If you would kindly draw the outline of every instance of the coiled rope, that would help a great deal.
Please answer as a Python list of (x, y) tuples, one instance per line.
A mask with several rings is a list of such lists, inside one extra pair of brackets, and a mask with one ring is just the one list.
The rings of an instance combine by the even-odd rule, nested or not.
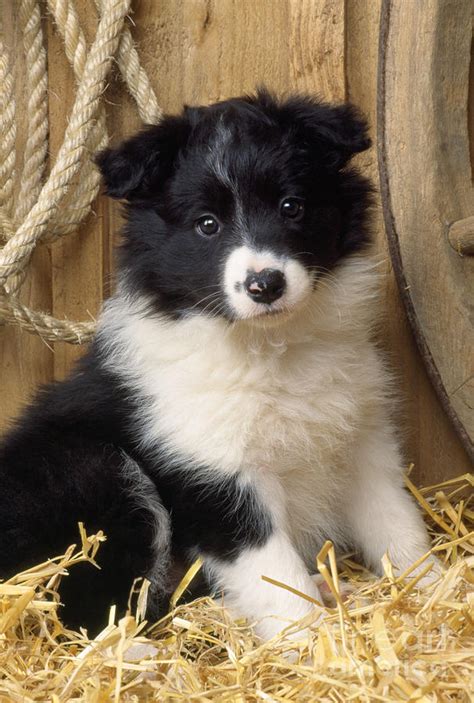
[[(136, 103), (141, 119), (147, 123), (157, 123), (162, 114), (154, 92), (139, 59), (126, 18), (132, 0), (96, 0), (99, 17), (94, 40), (88, 48), (78, 17), (74, 0), (47, 0), (47, 6), (59, 34), (63, 40), (66, 56), (73, 70), (77, 86), (76, 95), (62, 143), (50, 172), (46, 177), (48, 146), (47, 62), (41, 19), (41, 9), (38, 0), (20, 0), (19, 17), (27, 68), (28, 109), (27, 118), (27, 138), (21, 166), (16, 151), (16, 111), (14, 85), (11, 60), (4, 42), (0, 37), (0, 323), (13, 323), (49, 341), (62, 341), (78, 344), (88, 341), (94, 332), (94, 323), (90, 321), (78, 322), (57, 319), (46, 313), (30, 309), (19, 300), (18, 294), (27, 274), (32, 253), (38, 244), (74, 233), (90, 211), (99, 189), (100, 176), (90, 157), (108, 143), (103, 95), (113, 59), (117, 62), (122, 76)], [(20, 185), (16, 200), (14, 195), (17, 178)]]

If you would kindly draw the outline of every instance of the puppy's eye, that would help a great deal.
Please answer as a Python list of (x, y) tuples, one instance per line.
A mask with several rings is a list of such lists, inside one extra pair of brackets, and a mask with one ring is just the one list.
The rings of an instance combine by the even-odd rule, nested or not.
[(280, 206), (280, 213), (284, 218), (290, 219), (294, 221), (298, 221), (302, 219), (304, 215), (304, 203), (303, 199), (295, 197), (287, 197), (281, 201)]
[(212, 215), (207, 214), (201, 217), (195, 222), (196, 230), (201, 234), (207, 236), (211, 236), (217, 234), (220, 228), (220, 225), (217, 219)]

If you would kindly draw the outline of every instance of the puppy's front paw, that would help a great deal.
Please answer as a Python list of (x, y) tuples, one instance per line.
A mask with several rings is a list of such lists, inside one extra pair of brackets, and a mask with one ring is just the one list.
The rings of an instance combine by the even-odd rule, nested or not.
[(311, 652), (311, 638), (315, 631), (322, 623), (326, 615), (325, 611), (315, 606), (314, 610), (308, 615), (298, 622), (291, 626), (281, 620), (274, 618), (267, 618), (263, 619), (256, 624), (254, 629), (259, 637), (265, 641), (276, 639), (277, 643), (282, 645), (282, 652), (281, 656), (289, 663), (302, 662), (301, 656), (309, 649)]
[(311, 628), (316, 628), (320, 626), (324, 619), (326, 612), (321, 608), (315, 606), (303, 617), (301, 617), (301, 612), (298, 616), (283, 618), (272, 616), (263, 617), (255, 624), (254, 629), (257, 635), (262, 639), (267, 641), (276, 637), (284, 637), (295, 642), (308, 640), (308, 636)]
[(422, 589), (430, 586), (434, 583), (438, 581), (444, 572), (444, 568), (441, 562), (435, 557), (428, 557), (419, 567), (409, 574), (409, 578), (415, 577), (429, 565), (431, 565), (431, 569), (417, 582), (416, 587)]
[[(310, 575), (317, 586), (323, 603), (327, 608), (336, 608), (337, 602), (331, 590), (321, 574), (318, 573)], [(339, 581), (339, 591), (343, 602), (358, 589), (356, 586), (345, 581)]]

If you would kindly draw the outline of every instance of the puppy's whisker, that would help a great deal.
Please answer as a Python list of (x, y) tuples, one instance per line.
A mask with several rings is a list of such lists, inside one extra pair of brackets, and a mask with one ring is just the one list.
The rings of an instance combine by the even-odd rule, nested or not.
[(204, 290), (211, 289), (220, 290), (220, 284), (214, 284), (206, 286), (205, 286), (194, 289), (193, 290), (194, 293), (197, 293)]
[(211, 303), (215, 301), (212, 300), (219, 296), (219, 291), (215, 291), (217, 292), (212, 293), (207, 296), (204, 297), (198, 301), (188, 309), (191, 310), (195, 309), (202, 305), (202, 304), (210, 299)]
[(326, 285), (327, 288), (331, 287), (334, 291), (336, 293), (342, 292), (343, 294), (346, 292), (344, 287), (339, 280), (335, 277), (333, 273), (327, 270), (320, 267), (313, 266), (308, 268), (311, 273), (316, 274), (315, 279), (316, 284)]
[(210, 309), (212, 314), (215, 308), (213, 307), (217, 302), (217, 306), (222, 305), (222, 302), (217, 299), (218, 300), (212, 299), (201, 311), (204, 315)]

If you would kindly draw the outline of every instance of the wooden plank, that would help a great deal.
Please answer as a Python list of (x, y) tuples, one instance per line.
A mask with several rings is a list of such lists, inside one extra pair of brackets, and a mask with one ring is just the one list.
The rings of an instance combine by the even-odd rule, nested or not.
[[(109, 273), (104, 268), (104, 254), (107, 250), (108, 233), (103, 226), (107, 222), (99, 215), (104, 205), (102, 201), (94, 207), (94, 212), (90, 214), (75, 234), (69, 235), (56, 241), (51, 247), (52, 257), (52, 312), (55, 317), (79, 320), (96, 318), (103, 300), (104, 280)], [(48, 30), (49, 82), (50, 86), (49, 101), (51, 158), (54, 159), (62, 143), (65, 130), (76, 93), (76, 84), (72, 70), (66, 58), (62, 40), (52, 22), (48, 21)], [(54, 378), (60, 380), (67, 374), (75, 360), (84, 353), (85, 347), (58, 342), (54, 344)], [(98, 21), (94, 3), (76, 3), (80, 23), (89, 46), (93, 39)]]
[(343, 101), (345, 96), (344, 58), (345, 48), (345, 10), (343, 2), (335, 2), (307, 0), (290, 0), (291, 24), (289, 51), (291, 66), (290, 83), (287, 88), (310, 93), (318, 93), (325, 99), (331, 101)]
[[(386, 275), (385, 293), (382, 303), (382, 321), (379, 338), (394, 370), (403, 403), (396, 413), (404, 443), (407, 462), (415, 462), (415, 480), (425, 484), (458, 475), (468, 469), (470, 462), (442, 408), (429, 380), (412, 336), (400, 298), (388, 251), (380, 199), (377, 195), (374, 217), (375, 249), (384, 261), (384, 268)], [(381, 4), (381, 0), (346, 0), (346, 65), (347, 97), (362, 108), (369, 118), (374, 147), (359, 157), (359, 164), (379, 188), (376, 148), (377, 134), (376, 96), (377, 86), (378, 41)]]
[[(173, 0), (142, 0), (136, 7), (133, 34), (139, 43), (141, 57), (164, 108), (168, 111), (178, 111), (184, 103), (207, 103), (244, 92), (251, 92), (261, 83), (276, 91), (289, 91), (299, 88), (319, 93), (328, 98), (342, 98), (344, 91), (344, 5), (342, 0), (273, 0), (187, 0), (178, 4)], [(129, 131), (137, 122), (130, 114), (126, 102), (126, 113), (117, 119), (115, 132)], [(124, 91), (113, 86), (111, 101), (122, 105)]]
[[(53, 352), (40, 338), (21, 331), (17, 328), (0, 324), (0, 432), (4, 429), (18, 412), (20, 407), (29, 399), (39, 385), (51, 381), (53, 374)], [(3, 40), (9, 48), (14, 64), (17, 110), (18, 138), (17, 142), (20, 159), (16, 166), (21, 169), (21, 159), (27, 132), (27, 96), (25, 76), (26, 70), (21, 31), (18, 25), (18, 15), (16, 3), (0, 3), (0, 18), (3, 31)], [(43, 247), (34, 254), (31, 262), (27, 279), (24, 284), (20, 296), (22, 301), (33, 308), (49, 310), (51, 303), (51, 264), (48, 249)]]

